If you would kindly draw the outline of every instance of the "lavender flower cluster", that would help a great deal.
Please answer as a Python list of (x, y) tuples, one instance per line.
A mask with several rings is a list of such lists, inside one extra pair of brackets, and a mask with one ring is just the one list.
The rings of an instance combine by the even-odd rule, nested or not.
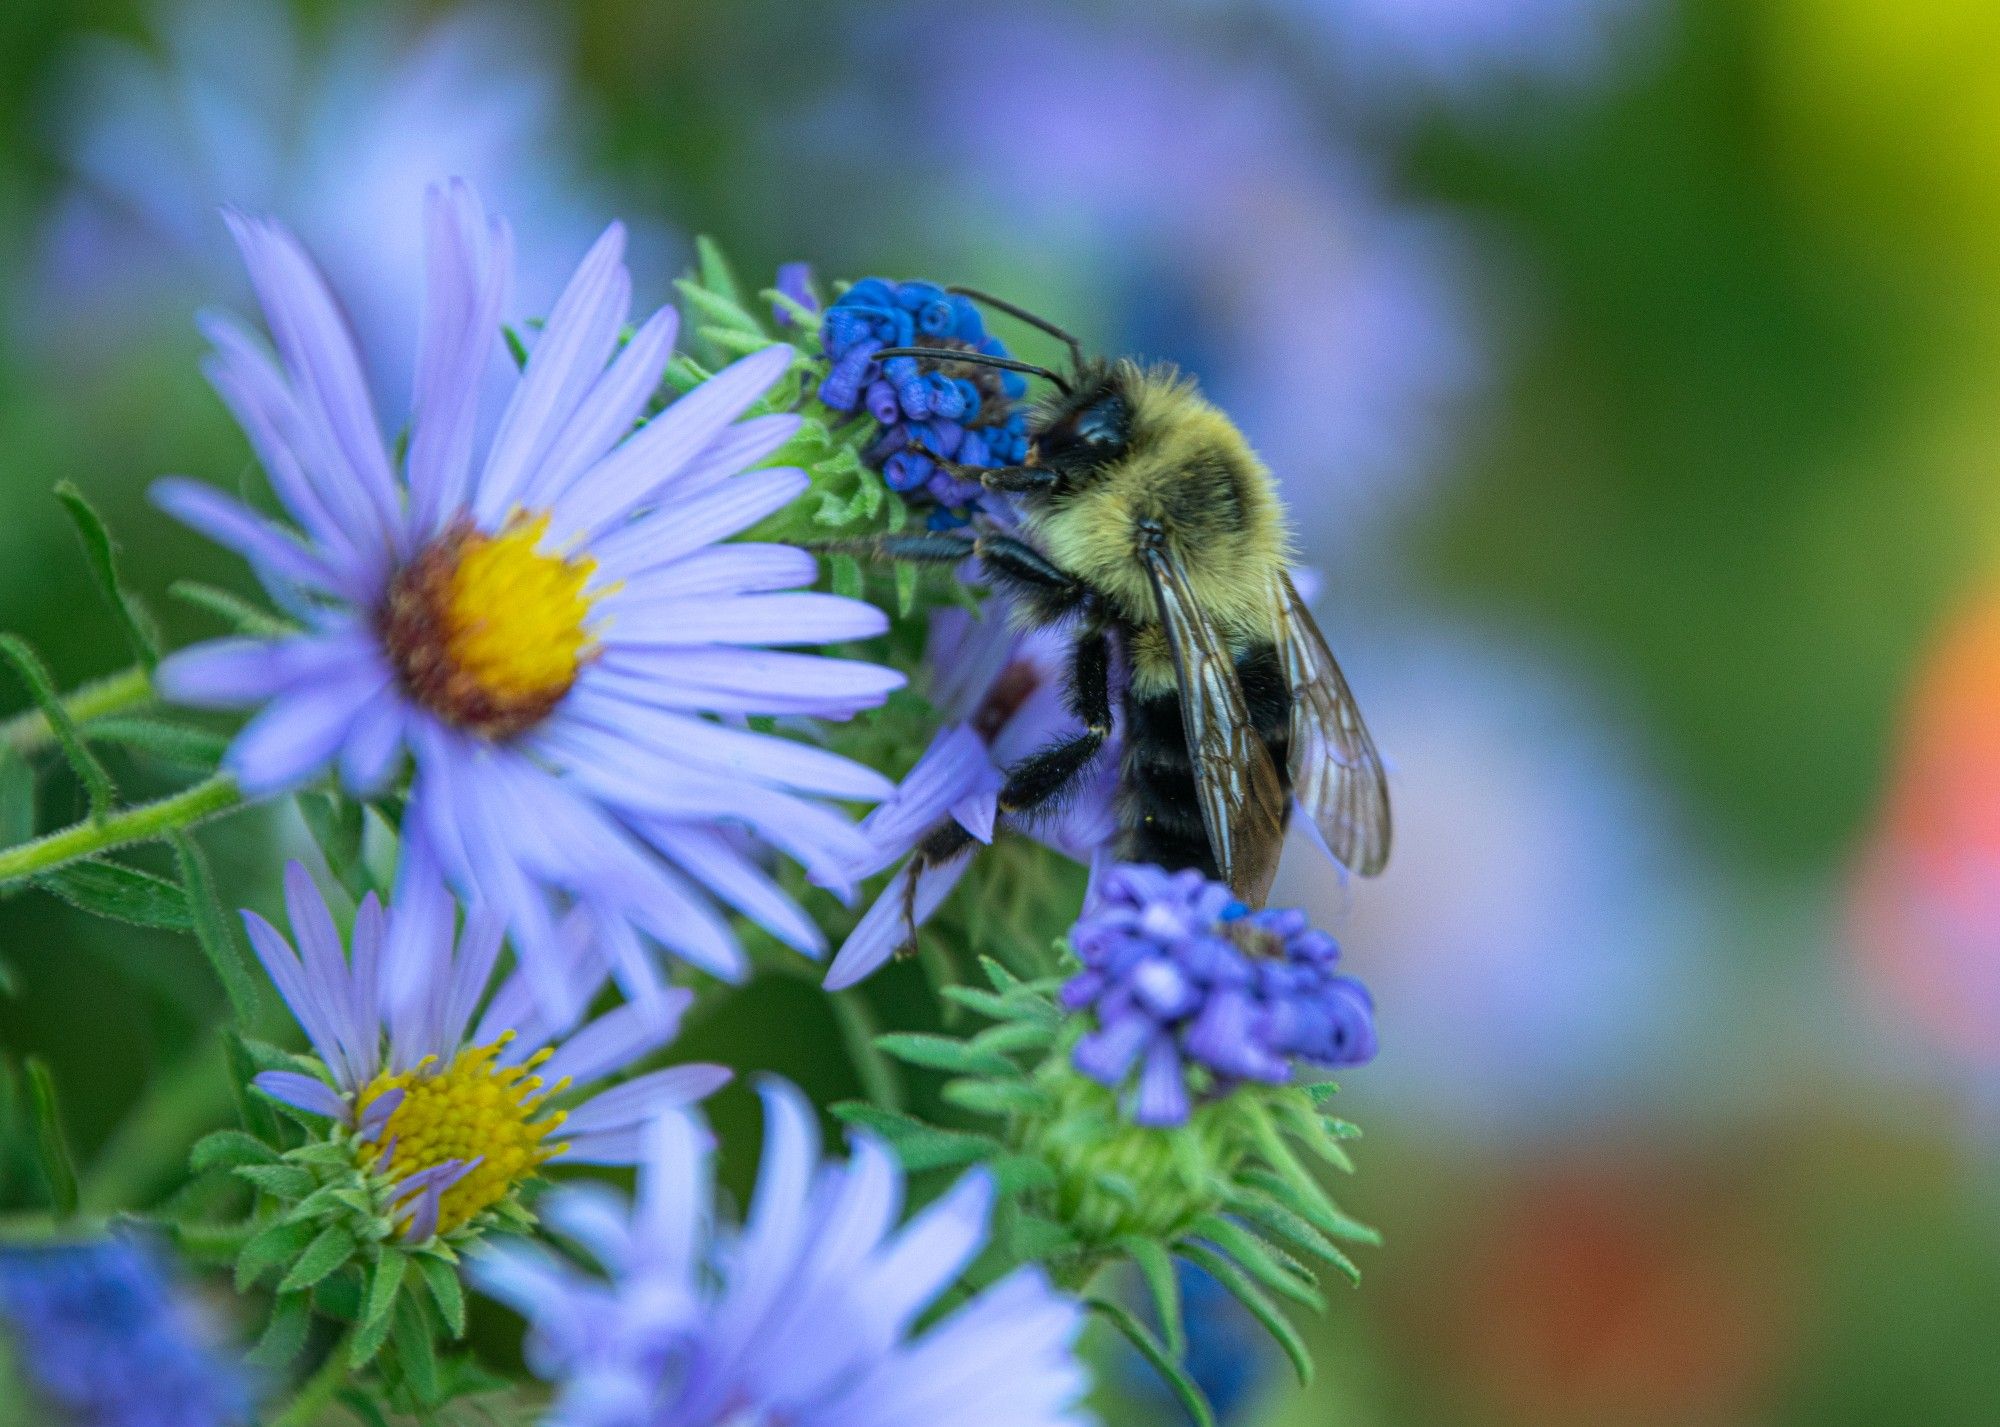
[(1372, 999), (1359, 981), (1337, 973), (1339, 947), (1295, 909), (1250, 911), (1225, 887), (1194, 872), (1128, 865), (1112, 868), (1097, 884), (1094, 903), (1077, 922), (1069, 940), (1084, 968), (1062, 987), (1061, 1003), (1072, 1012), (1094, 1014), (1098, 1027), (1078, 1041), (1073, 1055), (1077, 1069), (1109, 1086), (1122, 1086), (1138, 1067), (1131, 1110), (1136, 1123), (1163, 1127), (1185, 1122), (1191, 1112), (1188, 1067), (1203, 1067), (1213, 1078), (1213, 1094), (1240, 1082), (1286, 1083), (1300, 1061), (1327, 1068), (1364, 1064), (1377, 1051)]
[(940, 468), (939, 458), (963, 467), (984, 468), (1018, 464), (1026, 457), (1027, 435), (1018, 402), (1027, 389), (1020, 375), (983, 366), (902, 355), (878, 361), (876, 352), (897, 347), (920, 346), (1007, 356), (1006, 346), (985, 332), (982, 315), (969, 299), (927, 282), (866, 278), (852, 285), (823, 315), (822, 339), (830, 370), (818, 389), (822, 402), (846, 413), (865, 409), (880, 431), (862, 454), (893, 490), (905, 493), (921, 491), (943, 509), (964, 509), (979, 497), (979, 487)]

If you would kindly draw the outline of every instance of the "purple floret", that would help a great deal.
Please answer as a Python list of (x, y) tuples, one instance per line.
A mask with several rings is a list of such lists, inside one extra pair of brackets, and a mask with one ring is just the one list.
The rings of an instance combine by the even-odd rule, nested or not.
[(1080, 1072), (1116, 1089), (1137, 1073), (1129, 1107), (1135, 1122), (1159, 1127), (1184, 1123), (1192, 1109), (1187, 1070), (1202, 1067), (1220, 1093), (1240, 1082), (1288, 1083), (1300, 1061), (1328, 1068), (1366, 1063), (1377, 1051), (1371, 998), (1360, 982), (1337, 972), (1338, 946), (1295, 909), (1248, 911), (1227, 887), (1190, 870), (1172, 873), (1151, 865), (1113, 867), (1100, 878), (1093, 904), (1077, 922), (1069, 939), (1084, 969), (1062, 988), (1065, 1009), (1094, 1014), (1098, 1027), (1078, 1041), (1073, 1060)]

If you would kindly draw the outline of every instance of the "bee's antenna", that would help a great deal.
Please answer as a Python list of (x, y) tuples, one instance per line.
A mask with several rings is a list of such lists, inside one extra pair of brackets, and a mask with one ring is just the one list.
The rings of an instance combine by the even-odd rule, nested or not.
[(1045, 367), (1009, 358), (976, 352), (946, 348), (896, 347), (879, 350), (872, 355), (877, 360), (898, 356), (920, 357), (943, 361), (985, 365), (1041, 377), (1051, 382), (1066, 396), (1072, 393), (1071, 385), (1065, 377)]
[(969, 298), (1005, 313), (1031, 325), (1066, 344), (1069, 349), (1073, 371), (1080, 371), (1084, 364), (1082, 345), (1077, 337), (1049, 320), (1010, 302), (977, 289), (960, 285), (947, 287), (947, 292)]

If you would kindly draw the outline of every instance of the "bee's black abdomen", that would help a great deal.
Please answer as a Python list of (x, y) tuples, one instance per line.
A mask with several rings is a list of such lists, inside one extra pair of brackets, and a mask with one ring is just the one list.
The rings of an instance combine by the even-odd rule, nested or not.
[[(1210, 846), (1195, 789), (1193, 768), (1177, 694), (1171, 691), (1144, 697), (1128, 691), (1126, 697), (1119, 857), (1127, 861), (1157, 864), (1173, 871), (1192, 867), (1212, 879), (1220, 875)], [(1274, 649), (1267, 645), (1250, 649), (1238, 660), (1237, 673), (1251, 720), (1271, 754), (1282, 783), (1290, 788), (1286, 768), (1291, 700)]]

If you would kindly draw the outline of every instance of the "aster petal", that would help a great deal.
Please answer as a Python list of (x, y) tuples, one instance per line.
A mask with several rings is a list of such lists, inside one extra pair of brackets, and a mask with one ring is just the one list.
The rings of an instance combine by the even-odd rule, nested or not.
[[(636, 599), (675, 598), (736, 594), (796, 588), (812, 584), (818, 577), (819, 561), (812, 552), (789, 545), (755, 542), (733, 542), (699, 550), (677, 561), (638, 573), (621, 583), (628, 597)], [(615, 601), (606, 607), (617, 608)]]
[(781, 344), (739, 359), (679, 398), (611, 454), (581, 475), (553, 506), (551, 526), (559, 539), (598, 532), (650, 499), (662, 487), (670, 484), (724, 429), (783, 375), (797, 355), (794, 349)]
[(863, 1285), (854, 1296), (883, 1318), (888, 1341), (901, 1337), (917, 1315), (969, 1265), (985, 1241), (995, 1188), (990, 1172), (975, 1170), (963, 1175), (953, 1188), (914, 1218), (867, 1268)]
[(565, 1137), (590, 1135), (640, 1125), (666, 1110), (689, 1106), (722, 1088), (734, 1075), (728, 1067), (710, 1064), (685, 1064), (650, 1072), (597, 1094), (570, 1114), (561, 1131)]
[(671, 1042), (677, 1032), (680, 1018), (693, 995), (682, 988), (666, 992), (658, 1009), (636, 1005), (619, 1006), (568, 1037), (542, 1069), (542, 1076), (549, 1082), (566, 1079), (579, 1087), (621, 1070), (643, 1056)]
[(302, 683), (338, 674), (369, 654), (369, 641), (357, 630), (344, 630), (330, 636), (304, 635), (276, 640), (231, 637), (209, 641), (174, 652), (162, 660), (154, 672), (156, 692), (169, 701), (202, 708), (233, 708), (258, 703)]
[(810, 486), (805, 472), (787, 467), (755, 471), (683, 500), (673, 500), (651, 513), (591, 542), (591, 550), (604, 580), (632, 580), (645, 572), (683, 558), (738, 533), (789, 504)]
[[(342, 1085), (365, 1085), (375, 1072), (373, 1045), (379, 1034), (379, 1022), (370, 1014), (364, 1022), (338, 929), (317, 884), (301, 864), (293, 859), (284, 867), (283, 886), (287, 914), (305, 977), (305, 988), (320, 1011), (334, 1044), (336, 1060), (328, 1064)], [(372, 937), (379, 938), (379, 925), (372, 929)]]
[(364, 666), (318, 685), (298, 688), (275, 698), (245, 726), (225, 755), (225, 764), (248, 796), (256, 797), (298, 786), (326, 767), (349, 736), (356, 719), (371, 702), (386, 695), (389, 678), (386, 670)]
[(614, 647), (583, 673), (578, 685), (660, 708), (727, 714), (797, 715), (838, 719), (881, 704), (888, 694), (908, 681), (900, 671), (872, 663), (781, 651), (744, 648), (641, 649)]
[(386, 1007), (390, 1034), (390, 1069), (397, 1074), (409, 1070), (427, 1055), (448, 1055), (453, 1048), (439, 1042), (434, 1028), (432, 987), (446, 979), (452, 953), (454, 908), (430, 843), (417, 819), (405, 819), (392, 917), (387, 930), (378, 979), (381, 1003)]
[(717, 832), (704, 826), (654, 823), (648, 829), (650, 843), (709, 890), (788, 945), (815, 958), (823, 954), (827, 945), (818, 927), (773, 879)]
[(315, 484), (322, 499), (339, 513), (342, 526), (364, 555), (393, 548), (400, 523), (397, 492), (357, 352), (337, 303), (297, 240), (280, 225), (225, 213), (291, 381), (307, 439), (327, 468)]
[(581, 1183), (565, 1185), (562, 1191), (549, 1195), (540, 1207), (539, 1216), (551, 1231), (583, 1248), (597, 1263), (612, 1269), (622, 1265), (629, 1259), (633, 1243), (629, 1219), (629, 1208), (623, 1196), (606, 1185)]
[(294, 586), (355, 599), (361, 590), (351, 577), (330, 567), (325, 560), (287, 531), (222, 491), (185, 477), (163, 477), (148, 487), (152, 503), (181, 523), (248, 559), (263, 583)]
[(436, 536), (451, 513), (463, 505), (470, 473), (481, 382), (493, 350), (512, 269), (512, 235), (505, 222), (489, 220), (474, 190), (456, 179), (427, 189), (424, 210), (426, 279), (412, 407), (408, 468), (411, 528), (420, 540)]
[(252, 911), (240, 913), (254, 952), (308, 1038), (318, 1059), (332, 1072), (341, 1088), (350, 1092), (361, 1088), (358, 1083), (342, 1078), (343, 1059), (334, 1019), (338, 1011), (322, 1002), (289, 943), (267, 921)]
[(534, 471), (605, 367), (629, 307), (630, 281), (623, 263), (625, 229), (613, 222), (594, 243), (550, 313), (494, 437), (472, 501), (481, 526), (493, 529), (520, 500)]
[(891, 796), (878, 804), (859, 825), (870, 846), (872, 856), (850, 870), (855, 878), (869, 877), (900, 859), (955, 805), (974, 791), (996, 790), (1004, 779), (989, 757), (984, 741), (970, 728), (962, 724), (942, 728)]
[(645, 1246), (639, 1267), (650, 1273), (683, 1282), (691, 1280), (698, 1246), (711, 1221), (709, 1153), (706, 1138), (688, 1111), (666, 1111), (651, 1124), (634, 1213), (635, 1239)]
[(775, 454), (799, 431), (803, 418), (791, 412), (745, 418), (723, 429), (688, 465), (672, 484), (676, 499), (689, 497), (751, 467)]
[(322, 1081), (312, 1076), (292, 1071), (266, 1071), (258, 1074), (251, 1082), (260, 1090), (287, 1104), (311, 1113), (322, 1115), (344, 1124), (351, 1120), (351, 1110), (347, 1101)]
[(660, 308), (628, 341), (603, 377), (597, 382), (524, 494), (523, 503), (538, 510), (555, 504), (579, 474), (598, 462), (618, 441), (629, 434), (658, 389), (678, 331), (679, 314), (673, 307)]
[(383, 791), (397, 770), (404, 747), (407, 712), (400, 698), (384, 697), (369, 704), (355, 718), (339, 751), (338, 764), (343, 787), (358, 797), (370, 797)]
[[(888, 884), (843, 943), (822, 983), (825, 989), (835, 992), (857, 984), (886, 962), (907, 936), (904, 924), (905, 889), (913, 873), (907, 864)], [(929, 918), (942, 904), (972, 862), (970, 850), (946, 862), (926, 865), (918, 876), (913, 915), (918, 925)]]
[(887, 615), (875, 606), (843, 596), (811, 592), (791, 592), (718, 597), (620, 601), (619, 644), (628, 647), (695, 646), (707, 644), (815, 645), (873, 638), (888, 629)]

